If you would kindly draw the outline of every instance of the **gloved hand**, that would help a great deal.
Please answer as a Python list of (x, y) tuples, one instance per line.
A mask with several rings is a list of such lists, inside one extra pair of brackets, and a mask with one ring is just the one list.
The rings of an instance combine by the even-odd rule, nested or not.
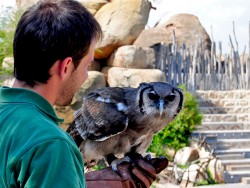
[(148, 188), (156, 178), (156, 174), (160, 173), (164, 169), (168, 166), (168, 160), (165, 158), (154, 158), (149, 160), (140, 156), (135, 157), (137, 158), (133, 158), (133, 162), (123, 162), (118, 165), (119, 173), (120, 175), (113, 171), (111, 167), (108, 167), (101, 170), (95, 171), (90, 172), (85, 174), (87, 186), (87, 188), (97, 188), (101, 187), (110, 188)]

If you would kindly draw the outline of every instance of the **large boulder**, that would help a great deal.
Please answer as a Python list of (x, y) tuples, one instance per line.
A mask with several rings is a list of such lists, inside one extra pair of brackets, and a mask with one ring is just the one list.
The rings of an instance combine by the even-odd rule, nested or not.
[(74, 97), (71, 105), (75, 110), (81, 107), (82, 103), (82, 100), (83, 96), (92, 91), (96, 89), (102, 88), (107, 86), (106, 81), (104, 74), (100, 72), (96, 71), (89, 71), (88, 74), (88, 79), (84, 82), (79, 90), (75, 95)]
[(57, 116), (64, 119), (64, 122), (60, 123), (60, 127), (65, 130), (67, 130), (67, 129), (72, 122), (74, 121), (74, 117), (73, 114), (75, 111), (71, 106), (54, 106), (54, 108), (56, 112)]
[(199, 150), (200, 159), (200, 163), (202, 164), (206, 164), (206, 168), (210, 173), (211, 178), (212, 178), (218, 183), (223, 183), (224, 181), (224, 167), (221, 160), (217, 157), (213, 155), (211, 155), (211, 152), (206, 151), (205, 147), (201, 147)]
[(104, 67), (102, 70), (103, 73), (107, 75), (107, 81), (109, 86), (112, 87), (138, 87), (141, 82), (154, 82), (159, 81), (166, 82), (166, 78), (164, 73), (161, 71), (157, 69), (131, 69), (127, 68), (111, 67)]
[(6, 57), (3, 59), (2, 66), (0, 65), (1, 66), (0, 69), (2, 68), (2, 69), (6, 70), (6, 73), (4, 73), (0, 74), (0, 86), (3, 86), (12, 87), (13, 84), (15, 79), (14, 78), (12, 74), (7, 73), (8, 71), (13, 69), (14, 64), (14, 60), (13, 57)]
[(14, 58), (12, 57), (5, 57), (3, 60), (2, 64), (2, 68), (5, 69), (13, 69), (14, 65)]
[(205, 171), (206, 169), (201, 167), (201, 165), (197, 164), (191, 164), (185, 171), (182, 177), (182, 179), (180, 185), (181, 188), (188, 187), (193, 187), (195, 186), (197, 182), (201, 182), (205, 180), (203, 179), (207, 179), (207, 175)]
[(221, 160), (215, 157), (215, 158), (212, 159), (209, 163), (207, 167), (208, 171), (209, 171), (212, 178), (218, 183), (223, 183), (224, 181), (224, 167)]
[(169, 44), (173, 44), (173, 31), (175, 32), (176, 40), (178, 46), (182, 46), (184, 42), (185, 43), (187, 48), (195, 47), (196, 42), (201, 41), (203, 45), (206, 49), (210, 51), (211, 47), (211, 41), (209, 35), (201, 24), (199, 20), (196, 16), (189, 14), (177, 14), (173, 16), (168, 20), (168, 21), (163, 24), (159, 25), (154, 28), (147, 29), (143, 30), (137, 39), (133, 44), (138, 46), (145, 47), (149, 47), (162, 42)]
[(101, 63), (95, 60), (94, 60), (88, 68), (88, 71), (100, 71), (101, 69)]
[(16, 0), (16, 5), (19, 7), (25, 8), (30, 6), (34, 4), (40, 0)]
[(101, 7), (109, 2), (108, 0), (80, 0), (80, 3), (85, 7), (93, 14), (95, 14)]
[(108, 3), (101, 7), (95, 15), (95, 17), (101, 26), (104, 34), (104, 39), (97, 44), (98, 51), (96, 51), (95, 56), (96, 59), (104, 59), (110, 56), (113, 51), (119, 47), (125, 45), (129, 45), (133, 43), (139, 35), (142, 30), (144, 29), (148, 19), (151, 6), (150, 2), (146, 0), (113, 0), (112, 2)]
[(198, 153), (197, 149), (190, 147), (184, 147), (177, 151), (176, 156), (175, 154), (174, 162), (179, 165), (183, 166), (187, 165), (196, 160), (199, 159), (199, 151)]
[(14, 85), (15, 78), (13, 78), (13, 76), (7, 74), (3, 74), (1, 75), (0, 76), (0, 86), (3, 86), (12, 87), (13, 83)]
[(145, 47), (146, 48), (139, 47), (132, 45), (124, 45), (126, 46), (119, 47), (110, 57), (107, 62), (107, 65), (115, 67), (132, 68), (138, 68), (142, 69), (151, 68), (155, 68), (155, 54), (153, 49)]

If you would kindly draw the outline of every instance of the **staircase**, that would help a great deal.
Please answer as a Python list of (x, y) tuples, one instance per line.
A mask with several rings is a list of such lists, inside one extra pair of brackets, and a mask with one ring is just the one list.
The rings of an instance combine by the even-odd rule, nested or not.
[(192, 137), (206, 137), (207, 143), (215, 149), (216, 156), (220, 158), (224, 167), (224, 179), (225, 183), (239, 183), (250, 184), (250, 90), (235, 90), (233, 91), (197, 91), (195, 94), (199, 100), (200, 110), (203, 114), (203, 118), (202, 125), (193, 133)]

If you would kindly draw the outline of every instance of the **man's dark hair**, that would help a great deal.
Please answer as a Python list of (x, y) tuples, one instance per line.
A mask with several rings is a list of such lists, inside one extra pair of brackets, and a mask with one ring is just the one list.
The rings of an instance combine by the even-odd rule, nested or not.
[(22, 16), (17, 26), (16, 32), (15, 32), (13, 49), (14, 53), (14, 75), (18, 80), (23, 81), (28, 85), (32, 87), (38, 83), (46, 83), (50, 77), (49, 70), (57, 60), (62, 60), (68, 57), (72, 57), (76, 69), (80, 62), (80, 61), (87, 53), (93, 39), (100, 39), (102, 36), (102, 32), (100, 26), (93, 16), (78, 2), (74, 0), (42, 0), (27, 10)]

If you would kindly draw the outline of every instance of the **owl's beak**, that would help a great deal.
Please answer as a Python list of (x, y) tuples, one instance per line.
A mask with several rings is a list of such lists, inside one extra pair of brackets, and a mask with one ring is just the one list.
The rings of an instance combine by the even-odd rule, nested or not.
[(159, 105), (160, 116), (162, 116), (164, 109), (164, 101), (161, 99), (160, 98)]

